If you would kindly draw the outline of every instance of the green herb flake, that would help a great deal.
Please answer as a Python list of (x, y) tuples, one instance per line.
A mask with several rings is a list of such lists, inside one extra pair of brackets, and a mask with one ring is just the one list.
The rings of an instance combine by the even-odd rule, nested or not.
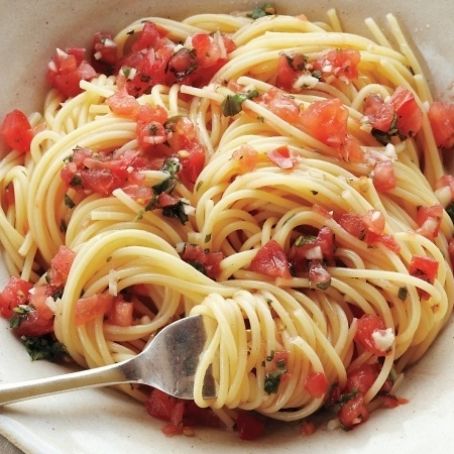
[(405, 287), (400, 287), (398, 291), (398, 298), (403, 301), (407, 298), (408, 293), (408, 289)]
[[(139, 210), (137, 213), (137, 214), (134, 220), (137, 221), (139, 221), (143, 219), (144, 211), (144, 210)], [(145, 207), (145, 211), (147, 211), (148, 204), (147, 207)]]
[(70, 186), (74, 187), (77, 186), (81, 186), (82, 184), (82, 180), (80, 176), (76, 175), (75, 175), (71, 178), (70, 182)]
[(208, 233), (205, 237), (205, 243), (209, 242), (210, 241), (211, 241), (212, 236), (211, 232), (209, 235)]
[(234, 95), (227, 95), (221, 105), (221, 108), (224, 116), (228, 117), (229, 116), (234, 116), (241, 112), (242, 108), (242, 104), (245, 100), (252, 99), (258, 96), (259, 94), (257, 90), (250, 90), (245, 93), (238, 93)]
[(65, 193), (64, 198), (64, 200), (65, 206), (71, 209), (74, 208), (75, 204), (75, 203), (68, 194)]
[(268, 15), (274, 15), (276, 14), (276, 10), (272, 3), (266, 3), (261, 6), (254, 8), (251, 12), (247, 14), (247, 17), (249, 17), (255, 20)]
[(203, 181), (199, 181), (195, 187), (195, 191), (197, 192), (201, 187), (203, 185)]
[(299, 247), (305, 245), (311, 244), (315, 242), (316, 240), (316, 236), (310, 235), (299, 235), (295, 241), (294, 246)]
[(22, 336), (21, 340), (30, 356), (33, 361), (42, 359), (51, 360), (58, 360), (67, 352), (64, 346), (53, 338), (50, 334), (45, 336), (35, 337)]
[(180, 199), (177, 203), (171, 206), (167, 206), (163, 208), (162, 213), (164, 216), (177, 219), (184, 225), (188, 220), (188, 215), (186, 214), (185, 207), (188, 205), (181, 200)]
[(270, 373), (266, 374), (264, 384), (264, 389), (267, 394), (269, 394), (276, 393), (280, 384), (281, 376), (287, 371), (280, 369), (277, 370)]
[(23, 321), (27, 318), (29, 313), (30, 313), (35, 309), (33, 305), (25, 305), (21, 304), (13, 309), (14, 314), (9, 321), (10, 328), (15, 329), (19, 327)]

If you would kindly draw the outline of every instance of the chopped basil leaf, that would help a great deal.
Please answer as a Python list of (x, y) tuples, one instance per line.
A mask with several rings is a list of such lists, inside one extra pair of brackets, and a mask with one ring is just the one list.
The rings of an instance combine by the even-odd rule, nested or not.
[(394, 136), (398, 136), (398, 134), (401, 139), (405, 138), (402, 136), (400, 136), (399, 131), (397, 127), (398, 115), (394, 114), (392, 122), (390, 128), (387, 132), (384, 132), (375, 128), (371, 129), (371, 134), (374, 136), (377, 141), (384, 145), (386, 145), (391, 142), (391, 138)]
[(185, 211), (185, 207), (188, 205), (181, 200), (179, 200), (175, 205), (163, 207), (162, 214), (167, 217), (179, 219), (182, 224), (185, 224), (188, 220), (188, 216)]
[(402, 300), (402, 301), (406, 299), (408, 294), (408, 289), (405, 287), (400, 287), (398, 291), (398, 298)]
[(187, 263), (191, 265), (193, 267), (200, 272), (204, 274), (206, 274), (206, 270), (204, 265), (199, 262), (195, 261), (188, 261)]
[(71, 178), (70, 182), (70, 186), (81, 186), (82, 184), (82, 180), (80, 176), (76, 175), (75, 175)]
[(126, 66), (122, 67), (122, 71), (125, 78), (128, 79), (131, 73), (131, 69), (132, 68)]
[(173, 157), (165, 160), (161, 170), (169, 174), (168, 178), (165, 179), (161, 182), (153, 186), (154, 194), (160, 194), (164, 192), (171, 192), (175, 188), (176, 184), (176, 174), (181, 170), (181, 165), (179, 159), (175, 157)]
[(13, 309), (14, 314), (9, 321), (10, 328), (15, 329), (19, 327), (23, 321), (27, 318), (28, 314), (34, 310), (35, 310), (34, 306), (32, 305), (19, 305)]
[(195, 187), (195, 191), (197, 192), (201, 187), (203, 183), (203, 181), (199, 181)]
[(264, 387), (265, 392), (268, 394), (276, 393), (278, 389), (280, 383), (281, 377), (286, 371), (286, 370), (279, 369), (270, 373), (266, 374), (265, 378)]
[(167, 172), (172, 176), (174, 177), (181, 169), (181, 164), (178, 158), (174, 157), (173, 157), (166, 159), (162, 167), (161, 168), (162, 171)]
[(234, 116), (241, 112), (242, 108), (242, 103), (246, 100), (256, 98), (259, 94), (257, 90), (250, 90), (245, 93), (238, 93), (234, 95), (227, 95), (221, 105), (221, 108), (224, 116), (228, 117), (229, 116)]
[(448, 214), (453, 222), (454, 222), (454, 202), (452, 203), (445, 208), (447, 209), (445, 209)]
[(317, 283), (316, 286), (318, 288), (321, 290), (325, 290), (329, 288), (331, 285), (331, 277), (330, 277), (324, 281), (320, 282)]
[(311, 244), (315, 242), (317, 237), (312, 235), (299, 235), (295, 241), (294, 246), (299, 247), (304, 245)]
[(71, 209), (74, 208), (75, 204), (73, 200), (65, 193), (64, 197), (64, 201), (65, 205), (66, 206)]
[(21, 340), (30, 356), (32, 360), (41, 360), (39, 359), (55, 360), (60, 358), (67, 352), (64, 346), (53, 338), (50, 334), (45, 336), (35, 337), (22, 336)]
[(161, 182), (153, 186), (153, 191), (154, 189), (155, 194), (160, 194), (166, 192), (170, 192), (175, 188), (176, 184), (175, 178), (169, 176), (169, 177), (164, 180)]
[(268, 15), (274, 15), (276, 14), (276, 10), (274, 6), (270, 3), (266, 3), (261, 6), (259, 6), (254, 9), (249, 13), (248, 12), (247, 17), (249, 17), (255, 20)]
[(52, 294), (52, 298), (55, 300), (61, 298), (63, 294), (63, 289), (58, 289), (53, 293)]

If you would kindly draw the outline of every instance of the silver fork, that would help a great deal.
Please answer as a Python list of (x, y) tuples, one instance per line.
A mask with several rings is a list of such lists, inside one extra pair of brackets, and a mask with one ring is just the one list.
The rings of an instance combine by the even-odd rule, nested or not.
[[(206, 334), (201, 316), (191, 316), (175, 322), (169, 325), (157, 334), (141, 353), (129, 360), (106, 366), (62, 375), (53, 377), (0, 385), (0, 406), (23, 400), (61, 392), (91, 387), (107, 386), (125, 383), (131, 383), (148, 385), (161, 390), (170, 395), (182, 399), (192, 399), (195, 373), (206, 338)], [(213, 378), (209, 370), (205, 377), (203, 388), (204, 397), (209, 398), (215, 396), (215, 387)]]

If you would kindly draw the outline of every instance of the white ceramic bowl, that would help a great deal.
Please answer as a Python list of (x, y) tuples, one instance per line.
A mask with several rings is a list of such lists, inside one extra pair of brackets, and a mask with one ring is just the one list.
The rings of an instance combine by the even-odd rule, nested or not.
[[(28, 453), (40, 454), (169, 453), (211, 453), (217, 450), (232, 453), (347, 453), (354, 452), (375, 453), (401, 453), (454, 452), (454, 363), (451, 358), (454, 328), (450, 323), (423, 360), (409, 371), (400, 392), (411, 402), (392, 411), (386, 410), (375, 412), (368, 423), (350, 432), (336, 431), (332, 432), (320, 431), (308, 438), (297, 435), (296, 429), (285, 429), (255, 442), (241, 442), (236, 435), (214, 430), (198, 430), (194, 438), (181, 437), (167, 438), (160, 431), (161, 422), (148, 417), (143, 407), (117, 392), (109, 390), (89, 390), (42, 398), (0, 410), (0, 432)], [(211, 1), (207, 0), (176, 1), (148, 0), (33, 0), (0, 0), (0, 59), (2, 66), (0, 81), (0, 118), (15, 106), (29, 112), (40, 108), (44, 94), (44, 69), (54, 48), (88, 44), (94, 32), (100, 30), (116, 31), (141, 16), (159, 15), (180, 18), (199, 12), (226, 12), (249, 9), (252, 3), (244, 0)], [(312, 19), (320, 19), (328, 8), (335, 6), (348, 30), (366, 32), (361, 21), (368, 16), (373, 16), (381, 23), (387, 11), (395, 13), (402, 22), (405, 30), (430, 70), (429, 78), (439, 94), (443, 93), (454, 79), (454, 66), (452, 60), (454, 2), (450, 0), (379, 0), (336, 0), (308, 0), (304, 1), (274, 1), (280, 12), (303, 13)], [(67, 371), (62, 367), (42, 361), (32, 363), (24, 349), (10, 333), (6, 323), (0, 321), (0, 381), (5, 382), (57, 374)], [(0, 287), (6, 280), (6, 275), (0, 263)]]

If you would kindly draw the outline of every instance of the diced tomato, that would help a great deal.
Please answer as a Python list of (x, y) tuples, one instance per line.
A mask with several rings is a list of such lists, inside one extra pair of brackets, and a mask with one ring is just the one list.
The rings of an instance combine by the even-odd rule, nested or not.
[(261, 273), (274, 278), (280, 277), (285, 278), (290, 278), (289, 268), (289, 264), (284, 250), (276, 240), (270, 240), (258, 250), (250, 265), (249, 270)]
[(365, 223), (361, 216), (351, 213), (343, 213), (340, 217), (338, 221), (339, 225), (345, 230), (353, 236), (361, 240), (363, 240), (365, 236), (367, 228)]
[(383, 407), (389, 409), (395, 408), (400, 405), (402, 405), (408, 403), (408, 400), (404, 398), (397, 397), (393, 395), (386, 395), (381, 397), (383, 403)]
[(220, 263), (223, 260), (224, 256), (222, 252), (211, 252), (205, 251), (199, 246), (192, 245), (190, 244), (186, 244), (182, 255), (182, 259), (203, 272), (212, 279), (216, 279), (220, 274), (221, 270)]
[(51, 86), (59, 91), (61, 95), (65, 98), (76, 96), (82, 91), (79, 85), (81, 80), (90, 80), (96, 76), (96, 72), (92, 66), (85, 60), (85, 49), (73, 48), (65, 52), (58, 49), (56, 54), (49, 63), (47, 78)]
[(301, 433), (306, 436), (309, 436), (316, 432), (317, 428), (314, 422), (306, 420), (302, 422), (301, 427)]
[(357, 320), (357, 330), (355, 335), (354, 340), (361, 345), (364, 349), (373, 354), (377, 356), (385, 356), (386, 352), (383, 351), (378, 348), (377, 347), (373, 338), (374, 332), (385, 329), (386, 328), (385, 324), (383, 320), (380, 316), (373, 314), (364, 314), (361, 318)]
[(357, 50), (351, 49), (337, 49), (329, 51), (314, 62), (314, 68), (320, 70), (324, 77), (331, 75), (333, 75), (339, 79), (354, 80), (358, 78), (358, 67), (360, 60), (360, 54)]
[(433, 240), (437, 237), (439, 232), (442, 218), (443, 214), (443, 208), (440, 204), (428, 207), (424, 206), (419, 206), (417, 213), (417, 222), (420, 227), (417, 232), (426, 237)]
[(438, 147), (448, 149), (454, 147), (454, 104), (452, 103), (434, 102), (430, 107), (428, 114), (436, 142)]
[(263, 420), (257, 415), (249, 411), (239, 410), (236, 422), (236, 426), (239, 433), (239, 437), (244, 440), (254, 440), (259, 438), (264, 435), (265, 427)]
[(213, 38), (207, 33), (198, 33), (192, 36), (192, 45), (195, 51), (197, 59), (202, 68), (207, 68), (216, 64), (219, 59), (226, 58), (226, 54), (222, 52), (219, 46), (215, 43)]
[(273, 359), (274, 365), (278, 368), (282, 368), (286, 367), (289, 357), (289, 352), (286, 350), (282, 350), (274, 352)]
[(343, 145), (339, 151), (341, 157), (344, 161), (349, 162), (355, 163), (364, 161), (364, 153), (362, 149), (359, 141), (354, 137), (349, 134), (347, 134)]
[(183, 422), (185, 426), (194, 426), (215, 427), (219, 427), (223, 424), (221, 422), (214, 412), (209, 408), (201, 408), (196, 405), (193, 401), (185, 401), (185, 406), (183, 418)]
[(410, 262), (409, 269), (409, 273), (413, 276), (417, 277), (426, 281), (430, 283), (433, 283), (437, 275), (439, 265), (437, 261), (429, 257), (421, 256), (413, 256)]
[(378, 192), (387, 192), (395, 189), (396, 185), (396, 178), (392, 161), (388, 160), (384, 161), (379, 161), (375, 166), (372, 175), (373, 183)]
[(309, 105), (299, 116), (299, 124), (303, 130), (325, 144), (336, 149), (340, 150), (343, 146), (345, 142), (347, 134), (347, 124), (348, 112), (341, 101), (337, 98), (327, 100), (317, 101)]
[(140, 106), (136, 99), (132, 96), (128, 94), (125, 88), (123, 88), (107, 99), (106, 102), (114, 114), (121, 116), (134, 119), (139, 114)]
[(389, 103), (385, 103), (382, 97), (378, 95), (369, 95), (364, 101), (364, 114), (368, 119), (372, 127), (383, 132), (388, 132), (391, 128), (394, 117), (395, 112), (393, 106)]
[(197, 60), (195, 54), (187, 48), (183, 47), (171, 56), (168, 62), (166, 70), (169, 74), (174, 76), (176, 82), (186, 82), (185, 79), (194, 72), (197, 68)]
[(27, 281), (18, 278), (12, 275), (4, 288), (0, 294), (0, 315), (4, 317), (9, 319), (13, 314), (13, 309), (20, 305), (27, 304), (29, 297), (29, 291), (32, 287), (32, 284)]
[(264, 106), (280, 118), (292, 124), (296, 123), (299, 117), (300, 111), (298, 106), (293, 99), (280, 90), (273, 88), (255, 100)]
[(343, 427), (347, 429), (351, 429), (356, 426), (368, 420), (369, 414), (362, 394), (355, 395), (356, 396), (344, 403), (338, 413), (338, 417)]
[(314, 398), (319, 398), (323, 397), (326, 393), (328, 389), (329, 384), (325, 374), (321, 372), (314, 372), (309, 375), (306, 380), (305, 385), (305, 390)]
[(139, 109), (137, 120), (138, 123), (144, 123), (157, 122), (163, 124), (167, 121), (168, 117), (167, 111), (162, 107), (158, 105), (153, 107), (149, 105), (141, 105)]
[(384, 232), (385, 226), (385, 218), (382, 212), (375, 210), (369, 210), (362, 218), (363, 222), (367, 225), (368, 230), (376, 234), (380, 234)]
[(178, 203), (180, 199), (176, 198), (165, 192), (162, 192), (158, 197), (158, 204), (160, 208), (164, 208), (167, 207), (172, 206)]
[(351, 392), (355, 391), (364, 395), (369, 390), (376, 380), (380, 371), (378, 363), (373, 364), (363, 364), (352, 369), (347, 371), (347, 377), (346, 392), (352, 393)]
[(422, 126), (422, 113), (412, 93), (408, 90), (400, 86), (396, 88), (396, 89), (391, 98), (390, 102), (394, 109), (397, 115), (397, 127), (400, 133), (401, 133), (407, 137), (412, 137), (418, 133)]
[(30, 146), (33, 136), (33, 131), (29, 122), (26, 116), (22, 111), (15, 109), (7, 114), (4, 119), (0, 129), (0, 133), (8, 147), (17, 151), (20, 153), (25, 153), (30, 150)]
[(112, 66), (116, 65), (118, 57), (117, 54), (117, 46), (113, 38), (112, 34), (104, 32), (96, 32), (93, 38), (93, 48), (92, 53), (95, 60)]
[(122, 69), (119, 71), (125, 72), (125, 68), (129, 68), (129, 71), (135, 70), (134, 77), (127, 78), (126, 83), (126, 87), (129, 94), (137, 97), (149, 91), (154, 85), (161, 84), (165, 84), (167, 80), (166, 70), (168, 62), (173, 53), (173, 48), (169, 46), (164, 46), (156, 49), (153, 48), (140, 50), (129, 55), (122, 60)]
[(205, 152), (201, 146), (196, 146), (190, 152), (189, 150), (189, 155), (180, 159), (181, 169), (179, 173), (179, 177), (182, 183), (188, 188), (192, 189), (199, 175), (203, 169), (205, 165)]
[(113, 303), (113, 299), (112, 295), (105, 293), (101, 294), (87, 297), (83, 297), (78, 300), (76, 304), (75, 313), (75, 322), (77, 326), (83, 325), (95, 319), (100, 316), (104, 315), (109, 312), (111, 308)]
[(373, 231), (367, 231), (365, 238), (365, 242), (369, 245), (373, 245), (382, 244), (392, 251), (398, 253), (400, 252), (400, 246), (396, 241), (393, 236), (389, 235), (381, 234), (374, 233)]
[(287, 146), (282, 146), (275, 149), (268, 153), (268, 158), (275, 164), (282, 169), (291, 169), (295, 166), (296, 162), (296, 158), (292, 154)]
[(153, 389), (150, 394), (145, 404), (147, 412), (152, 416), (161, 420), (170, 421), (178, 401), (176, 398), (172, 397), (157, 389)]
[(280, 55), (278, 62), (276, 81), (276, 85), (277, 87), (288, 91), (292, 90), (294, 82), (295, 82), (298, 76), (298, 72), (289, 61), (291, 59), (286, 55)]
[(133, 303), (124, 301), (120, 298), (116, 298), (113, 304), (113, 306), (108, 319), (109, 323), (123, 327), (127, 327), (132, 325), (133, 321)]
[(311, 284), (322, 290), (326, 289), (330, 286), (331, 282), (331, 276), (322, 263), (318, 260), (312, 260), (309, 266), (309, 279)]
[(64, 285), (75, 257), (75, 253), (69, 248), (64, 245), (60, 246), (56, 255), (52, 259), (50, 263), (50, 268), (48, 276), (52, 285), (56, 287), (60, 287)]
[(258, 159), (258, 154), (255, 149), (248, 145), (243, 145), (232, 154), (232, 158), (237, 161), (241, 173), (245, 173), (253, 171), (256, 167)]
[(139, 32), (138, 37), (132, 46), (132, 51), (137, 52), (141, 50), (151, 48), (156, 49), (162, 45), (162, 39), (165, 38), (168, 33), (165, 29), (159, 26), (152, 22), (146, 22), (141, 32)]
[(155, 145), (159, 145), (165, 143), (167, 139), (165, 130), (164, 126), (160, 123), (156, 121), (152, 121), (145, 124), (137, 123), (137, 130), (136, 128), (138, 142), (140, 150), (145, 150), (150, 149)]
[(448, 246), (448, 250), (451, 266), (454, 270), (454, 238), (451, 238), (449, 241)]
[(21, 322), (19, 326), (15, 331), (18, 336), (41, 336), (53, 332), (53, 324), (54, 314), (45, 301), (52, 295), (53, 291), (52, 287), (48, 285), (42, 285), (34, 288), (30, 294), (29, 301), (29, 306), (33, 308)]
[(316, 245), (320, 246), (324, 259), (329, 260), (333, 260), (334, 258), (335, 246), (334, 239), (334, 233), (330, 228), (325, 226), (321, 228), (317, 236), (315, 243)]

